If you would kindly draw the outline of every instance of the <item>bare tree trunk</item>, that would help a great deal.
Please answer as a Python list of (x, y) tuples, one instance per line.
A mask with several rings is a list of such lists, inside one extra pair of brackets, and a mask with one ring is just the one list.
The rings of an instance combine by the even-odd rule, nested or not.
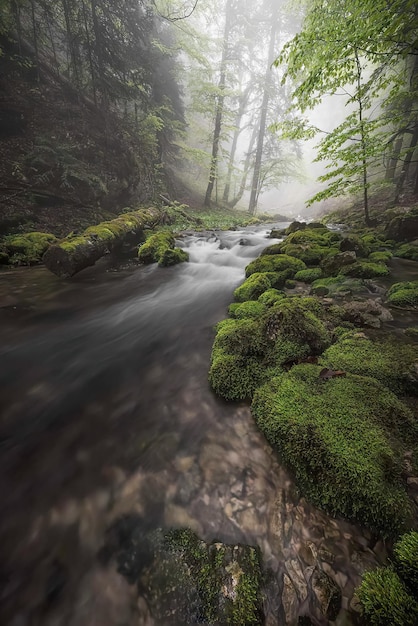
[(83, 18), (86, 37), (87, 49), (90, 70), (92, 85), (93, 95), (93, 99), (96, 106), (97, 106), (96, 80), (95, 75), (92, 53), (92, 49), (89, 29), (87, 16), (87, 12), (84, 0), (82, 0), (82, 4)]
[(34, 0), (31, 0), (31, 12), (32, 22), (33, 42), (36, 64), (37, 78), (38, 82), (40, 81), (39, 64), (40, 64), (38, 44), (37, 28), (36, 24), (35, 5)]
[(223, 193), (223, 202), (228, 203), (229, 196), (236, 151), (239, 137), (241, 133), (241, 121), (247, 106), (250, 90), (250, 86), (248, 86), (240, 98), (238, 111), (235, 120), (235, 129), (232, 143), (229, 158), (226, 182)]
[(217, 97), (217, 101), (214, 132), (213, 136), (211, 162), (210, 168), (209, 179), (205, 197), (204, 206), (209, 207), (211, 203), (211, 198), (217, 173), (218, 165), (218, 156), (224, 106), (224, 92), (226, 85), (226, 71), (229, 49), (229, 37), (232, 15), (232, 6), (233, 0), (227, 0), (225, 10), (225, 22), (223, 40), (223, 45), (221, 63), (220, 77), (218, 85), (219, 93)]
[(260, 172), (261, 168), (266, 128), (267, 116), (271, 82), (271, 66), (275, 58), (276, 38), (279, 26), (278, 20), (279, 10), (279, 5), (278, 0), (273, 0), (272, 11), (272, 17), (267, 67), (264, 79), (264, 87), (259, 129), (257, 143), (251, 192), (248, 211), (251, 215), (255, 214), (257, 206), (257, 199), (259, 192)]
[(246, 189), (248, 176), (250, 169), (253, 152), (257, 136), (257, 127), (254, 127), (251, 137), (248, 149), (245, 160), (243, 172), (239, 189), (237, 194), (228, 202), (228, 206), (232, 208), (240, 201), (244, 194)]
[(403, 135), (399, 135), (392, 148), (389, 160), (387, 166), (385, 174), (385, 180), (393, 181), (395, 177), (396, 169), (399, 157), (403, 142)]

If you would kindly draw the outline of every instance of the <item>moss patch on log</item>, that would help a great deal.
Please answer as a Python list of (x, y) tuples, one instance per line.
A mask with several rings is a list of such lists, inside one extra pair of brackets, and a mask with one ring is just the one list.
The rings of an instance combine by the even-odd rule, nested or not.
[(51, 234), (40, 232), (29, 232), (24, 234), (12, 235), (5, 237), (1, 245), (2, 251), (4, 255), (3, 262), (7, 262), (13, 265), (33, 265), (41, 262), (43, 255), (50, 245), (56, 242), (57, 238)]

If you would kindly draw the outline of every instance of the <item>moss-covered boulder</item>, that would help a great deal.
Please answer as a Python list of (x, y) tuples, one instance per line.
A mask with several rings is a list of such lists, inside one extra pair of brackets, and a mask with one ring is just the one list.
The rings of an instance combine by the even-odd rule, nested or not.
[(402, 536), (396, 543), (394, 547), (394, 561), (396, 570), (410, 591), (418, 598), (418, 531), (410, 531)]
[(322, 277), (323, 273), (321, 268), (310, 268), (312, 269), (301, 270), (295, 274), (295, 280), (304, 282), (308, 283), (312, 283)]
[(302, 269), (306, 269), (306, 265), (300, 260), (284, 254), (277, 255), (262, 255), (250, 263), (246, 268), (246, 276), (248, 277), (254, 273), (267, 272), (288, 272), (287, 278), (293, 278), (296, 273)]
[(228, 310), (229, 314), (232, 318), (242, 319), (249, 318), (257, 318), (261, 317), (266, 310), (266, 305), (259, 301), (246, 301), (242, 303), (234, 303), (230, 305)]
[(350, 277), (361, 278), (376, 278), (388, 276), (390, 272), (387, 266), (383, 263), (379, 263), (373, 262), (366, 260), (359, 260), (354, 263), (341, 268), (340, 273)]
[(216, 542), (208, 544), (201, 540), (188, 528), (155, 533), (153, 544), (154, 559), (142, 576), (142, 583), (147, 587), (146, 595), (153, 616), (158, 623), (176, 626), (180, 624), (191, 625), (199, 623), (214, 624), (228, 624), (232, 626), (257, 626), (263, 623), (261, 596), (261, 576), (260, 557), (258, 549), (249, 546), (231, 545)]
[(387, 293), (387, 301), (392, 305), (401, 308), (414, 308), (418, 307), (418, 281), (409, 281), (407, 282), (402, 282), (396, 283), (391, 287)]
[(339, 244), (339, 248), (341, 252), (350, 251), (354, 251), (357, 257), (367, 257), (370, 252), (370, 248), (366, 244), (364, 240), (357, 236), (353, 235), (348, 236), (343, 238)]
[(407, 244), (403, 244), (395, 249), (394, 254), (396, 256), (402, 258), (411, 260), (418, 261), (418, 245)]
[[(257, 300), (260, 295), (274, 286), (279, 277), (277, 273), (271, 272), (256, 272), (250, 276), (239, 286), (234, 290), (234, 297), (237, 302), (244, 302), (250, 300)], [(286, 279), (283, 276), (283, 285)]]
[(33, 265), (41, 262), (43, 255), (50, 245), (54, 244), (57, 240), (55, 236), (51, 234), (40, 232), (29, 232), (24, 234), (11, 235), (4, 238), (2, 245), (4, 251), (7, 255), (9, 263), (15, 265)]
[(332, 255), (328, 255), (323, 258), (320, 264), (321, 268), (326, 276), (335, 276), (340, 273), (342, 269), (347, 267), (356, 263), (357, 259), (355, 251), (345, 251)]
[(373, 262), (376, 263), (385, 263), (391, 259), (393, 255), (392, 256), (392, 252), (388, 251), (377, 251), (370, 253), (368, 257), (368, 260)]
[(416, 207), (408, 213), (394, 217), (387, 225), (385, 232), (386, 238), (400, 242), (405, 241), (411, 241), (418, 238), (418, 208)]
[(356, 593), (362, 608), (362, 612), (367, 624), (374, 626), (416, 626), (418, 622), (418, 603), (408, 592), (406, 586), (392, 567), (381, 567), (365, 573), (361, 585), (357, 588)]
[(320, 278), (312, 282), (311, 290), (312, 294), (320, 296), (325, 296), (329, 295), (335, 297), (355, 294), (365, 292), (367, 292), (367, 288), (363, 280), (350, 278), (341, 275), (332, 277)]
[(285, 234), (288, 235), (294, 232), (301, 231), (299, 230), (304, 230), (307, 226), (308, 225), (304, 222), (294, 221), (285, 229)]
[(349, 374), (344, 376), (323, 371), (321, 366), (302, 364), (275, 378), (255, 392), (252, 407), (254, 417), (261, 430), (287, 466), (293, 471), (302, 490), (314, 503), (334, 515), (341, 515), (361, 523), (373, 530), (386, 535), (396, 534), (403, 528), (410, 514), (410, 505), (401, 479), (402, 442), (413, 421), (412, 414), (392, 392), (373, 379)]
[(286, 242), (277, 245), (280, 246), (280, 252), (299, 259), (303, 261), (308, 266), (316, 266), (324, 259), (334, 256), (339, 252), (338, 248), (332, 247), (326, 247), (320, 246), (314, 243), (310, 244), (288, 244)]
[(283, 291), (273, 288), (269, 289), (259, 296), (258, 301), (259, 302), (268, 307), (272, 306), (272, 305), (286, 297), (285, 293)]
[(144, 264), (157, 263), (161, 266), (168, 266), (183, 262), (188, 261), (188, 253), (180, 249), (175, 247), (175, 240), (173, 235), (169, 232), (161, 231), (150, 236), (144, 244), (139, 248), (138, 255), (139, 260)]
[[(320, 359), (321, 364), (334, 370), (341, 370), (363, 376), (371, 376), (396, 393), (414, 393), (418, 395), (418, 351), (415, 345), (403, 344), (396, 340), (391, 339), (371, 340), (365, 337), (363, 333), (349, 332), (338, 341), (327, 349)], [(417, 427), (411, 424), (411, 434), (418, 433)]]

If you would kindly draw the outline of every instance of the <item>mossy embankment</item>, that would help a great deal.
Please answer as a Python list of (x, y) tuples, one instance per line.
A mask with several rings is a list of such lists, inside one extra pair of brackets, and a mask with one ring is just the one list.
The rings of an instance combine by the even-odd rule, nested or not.
[[(411, 333), (404, 333), (401, 340), (393, 340), (379, 330), (392, 315), (372, 294), (385, 292), (379, 281), (390, 276), (390, 261), (394, 247), (384, 236), (365, 231), (347, 236), (317, 224), (313, 227), (291, 225), (283, 242), (267, 248), (246, 270), (246, 280), (235, 291), (235, 303), (229, 307), (230, 318), (219, 323), (213, 347), (209, 379), (214, 391), (228, 400), (251, 400), (255, 420), (285, 465), (292, 471), (301, 490), (311, 501), (334, 515), (341, 515), (385, 536), (395, 536), (409, 527), (417, 516), (417, 508), (408, 491), (403, 468), (404, 455), (418, 444), (418, 419), (407, 397), (418, 394), (418, 352)], [(392, 293), (415, 292), (416, 284), (393, 288)]]

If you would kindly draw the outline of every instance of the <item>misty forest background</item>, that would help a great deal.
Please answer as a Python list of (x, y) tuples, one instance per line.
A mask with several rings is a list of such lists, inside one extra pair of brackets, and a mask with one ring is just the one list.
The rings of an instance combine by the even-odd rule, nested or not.
[(328, 198), (359, 196), (368, 223), (370, 196), (383, 186), (386, 200), (395, 203), (418, 191), (417, 145), (418, 139), (418, 107), (417, 6), (415, 0), (344, 0), (292, 2), (273, 0), (83, 0), (0, 0), (1, 136), (0, 157), (1, 232), (24, 228), (46, 229), (59, 235), (132, 205), (163, 199), (198, 206), (244, 209), (253, 215), (259, 210), (299, 214), (306, 201), (319, 211), (327, 206)]

